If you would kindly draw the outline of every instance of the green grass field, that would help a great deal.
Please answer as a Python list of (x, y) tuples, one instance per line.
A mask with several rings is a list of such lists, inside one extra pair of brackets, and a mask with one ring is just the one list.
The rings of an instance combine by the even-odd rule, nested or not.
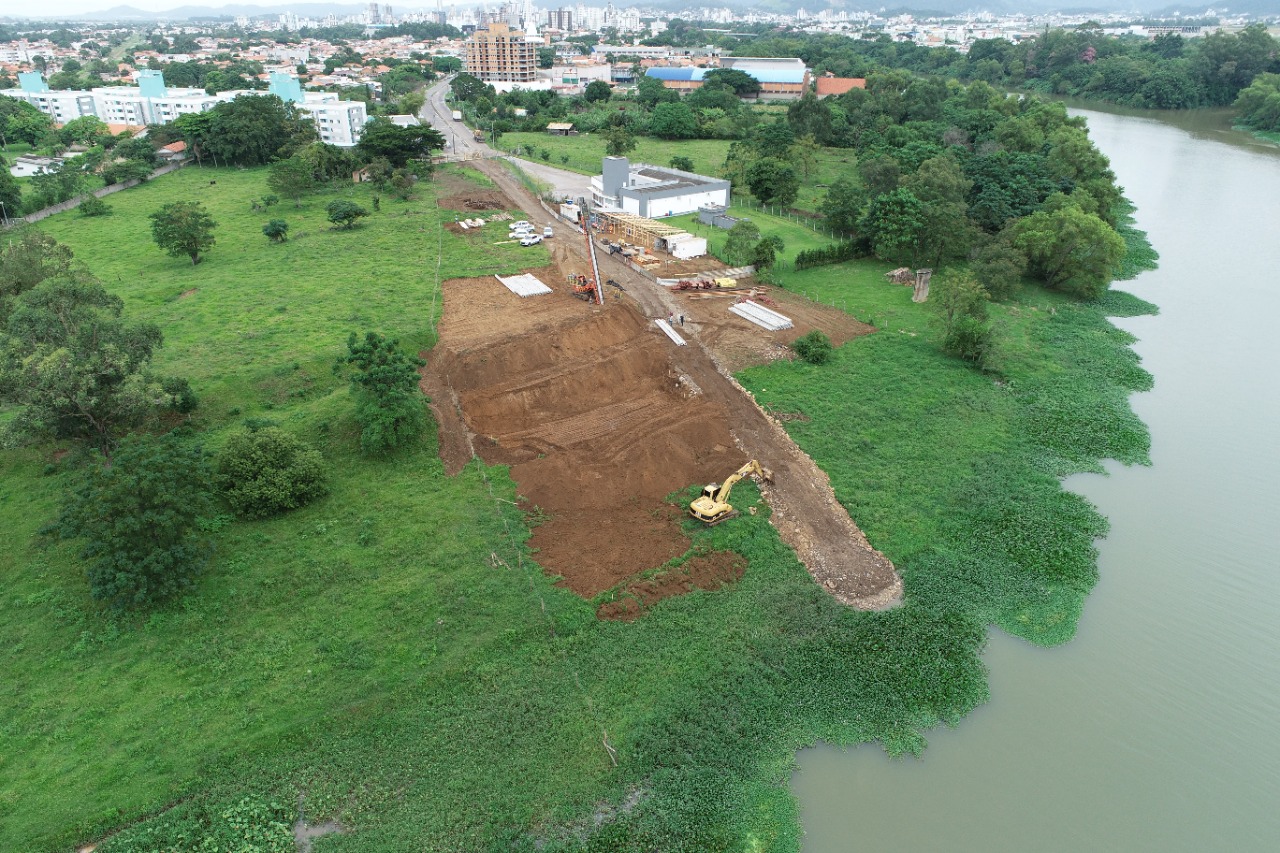
[[(548, 165), (590, 175), (600, 174), (601, 162), (605, 154), (605, 145), (602, 135), (585, 134), (574, 137), (554, 136), (543, 133), (515, 132), (501, 135), (498, 147), (507, 153), (520, 148), (521, 155), (541, 163), (540, 151), (544, 149), (551, 153)], [(693, 161), (695, 173), (720, 176), (730, 142), (726, 140), (693, 140), (673, 141), (637, 136), (637, 148), (627, 156), (633, 161), (667, 166), (673, 156), (687, 156)], [(818, 157), (812, 174), (803, 178), (795, 207), (801, 210), (816, 211), (827, 186), (856, 164), (855, 154), (847, 149), (825, 148)]]
[[(249, 201), (265, 192), (265, 171), (186, 169), (110, 198), (115, 213), (100, 219), (64, 214), (41, 223), (125, 299), (129, 315), (159, 322), (167, 338), (158, 366), (189, 377), (203, 401), (192, 438), (214, 451), (245, 417), (268, 417), (322, 449), (331, 474), (331, 495), (270, 522), (213, 519), (220, 550), (207, 574), (186, 598), (147, 614), (118, 617), (92, 606), (74, 547), (38, 536), (85, 461), (74, 454), (54, 465), (52, 445), (0, 453), (0, 649), (0, 850), (58, 850), (111, 833), (104, 853), (197, 849), (289, 852), (300, 801), (310, 821), (336, 817), (351, 831), (316, 842), (320, 851), (799, 850), (800, 832), (788, 785), (795, 749), (820, 739), (847, 744), (879, 739), (891, 753), (921, 750), (928, 728), (957, 720), (988, 697), (981, 651), (989, 623), (1043, 645), (1068, 640), (1095, 575), (1093, 541), (1106, 522), (1054, 478), (1108, 456), (1141, 463), (1147, 439), (1125, 396), (1150, 381), (1099, 307), (1073, 305), (1036, 289), (998, 311), (1001, 376), (986, 375), (940, 353), (927, 310), (880, 276), (884, 264), (848, 264), (783, 275), (784, 285), (871, 318), (882, 331), (842, 347), (827, 367), (778, 362), (740, 377), (768, 407), (802, 416), (787, 427), (832, 477), (839, 498), (906, 576), (905, 606), (878, 615), (847, 611), (822, 592), (776, 535), (753, 485), (734, 490), (735, 503), (761, 511), (694, 535), (693, 550), (732, 549), (750, 560), (745, 577), (731, 588), (667, 599), (635, 623), (597, 622), (592, 605), (557, 587), (534, 564), (507, 470), (474, 463), (453, 479), (442, 474), (434, 436), (386, 461), (358, 457), (350, 397), (330, 369), (349, 332), (375, 328), (419, 349), (432, 344), (440, 278), (511, 271), (546, 254), (444, 232), (428, 186), (416, 202), (390, 201), (353, 232), (330, 231), (321, 213), (329, 195), (252, 213)], [(220, 223), (217, 245), (197, 268), (151, 245), (145, 215), (177, 197), (203, 200)], [(259, 231), (269, 216), (290, 220), (293, 239), (275, 247)], [(1118, 295), (1105, 306), (1115, 314), (1144, 307)], [(337, 190), (368, 203), (367, 187)]]

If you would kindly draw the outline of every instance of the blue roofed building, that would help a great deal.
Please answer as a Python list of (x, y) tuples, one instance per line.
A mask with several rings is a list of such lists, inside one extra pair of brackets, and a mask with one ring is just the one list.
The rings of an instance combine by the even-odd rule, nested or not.
[[(720, 57), (720, 68), (739, 70), (753, 77), (762, 84), (759, 99), (772, 100), (798, 100), (810, 87), (810, 74), (803, 61), (797, 58)], [(707, 75), (717, 68), (684, 66), (680, 67), (652, 67), (647, 70), (646, 75), (661, 80), (666, 88), (685, 93), (701, 87)]]

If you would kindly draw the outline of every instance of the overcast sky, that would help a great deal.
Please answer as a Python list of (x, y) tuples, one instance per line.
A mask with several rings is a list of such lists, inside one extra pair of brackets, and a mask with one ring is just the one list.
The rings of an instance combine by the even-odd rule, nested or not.
[[(157, 12), (189, 5), (198, 5), (219, 8), (225, 4), (225, 0), (42, 0), (36, 4), (18, 0), (0, 0), (0, 14), (17, 15), (34, 18), (42, 15), (65, 16), (96, 12), (124, 5), (151, 12)], [(436, 6), (434, 1), (410, 0), (401, 3), (396, 0), (379, 0), (380, 5), (391, 5), (393, 9), (406, 11)], [(355, 6), (368, 5), (358, 0), (332, 0), (332, 2)], [(245, 0), (245, 4), (271, 8), (274, 4), (252, 0)], [(444, 0), (445, 7), (454, 5), (453, 0)], [(282, 0), (281, 5), (288, 5), (292, 0)]]

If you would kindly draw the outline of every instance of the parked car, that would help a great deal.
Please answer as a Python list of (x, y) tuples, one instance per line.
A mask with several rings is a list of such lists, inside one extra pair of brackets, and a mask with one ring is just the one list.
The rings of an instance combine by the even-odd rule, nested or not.
[(521, 245), (527, 247), (541, 243), (543, 239), (540, 235), (533, 234), (520, 238)]

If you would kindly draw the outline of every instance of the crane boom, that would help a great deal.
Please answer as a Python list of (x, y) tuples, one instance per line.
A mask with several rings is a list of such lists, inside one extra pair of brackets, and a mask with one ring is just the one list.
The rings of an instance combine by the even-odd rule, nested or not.
[(589, 258), (592, 270), (596, 304), (603, 305), (603, 294), (594, 241), (592, 239), (586, 197), (580, 197), (578, 201), (579, 209), (580, 223), (584, 233), (587, 244)]
[(691, 503), (689, 509), (690, 515), (709, 525), (714, 525), (733, 517), (738, 514), (728, 502), (733, 488), (745, 476), (753, 476), (765, 482), (772, 482), (772, 474), (768, 469), (764, 469), (757, 460), (751, 460), (725, 479), (722, 484), (711, 483), (704, 487), (702, 494)]

